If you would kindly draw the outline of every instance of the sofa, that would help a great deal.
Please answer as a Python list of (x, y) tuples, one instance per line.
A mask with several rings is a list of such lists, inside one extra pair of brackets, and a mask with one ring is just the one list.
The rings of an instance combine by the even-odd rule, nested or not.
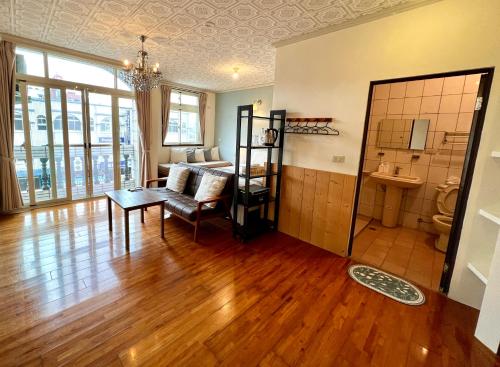
[[(234, 191), (234, 173), (221, 171), (203, 167), (195, 166), (185, 163), (177, 163), (180, 165), (189, 169), (190, 171), (184, 191), (180, 193), (175, 192), (163, 187), (154, 188), (155, 191), (165, 195), (165, 209), (179, 218), (195, 226), (194, 241), (198, 243), (198, 236), (200, 221), (217, 216), (227, 216), (231, 218), (230, 206), (232, 202)], [(225, 186), (220, 196), (201, 201), (196, 201), (194, 197), (200, 185), (204, 172), (208, 172), (213, 175), (228, 177)], [(150, 187), (152, 183), (166, 181), (169, 177), (163, 177), (146, 181), (146, 187)], [(216, 203), (214, 208), (205, 204)]]

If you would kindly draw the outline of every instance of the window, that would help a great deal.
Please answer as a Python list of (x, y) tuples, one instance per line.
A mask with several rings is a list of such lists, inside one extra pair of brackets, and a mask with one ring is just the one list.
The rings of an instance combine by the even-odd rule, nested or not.
[(49, 54), (48, 57), (48, 62), (49, 78), (67, 81), (87, 84), (105, 87), (114, 88), (115, 79), (114, 68), (97, 64), (91, 64), (81, 60), (76, 60)]
[(171, 101), (169, 123), (167, 134), (164, 138), (164, 145), (203, 145), (203, 139), (201, 135), (201, 130), (199, 116), (199, 97), (197, 94), (176, 90), (171, 91)]
[(16, 72), (20, 74), (35, 75), (33, 76), (45, 77), (44, 62), (43, 53), (38, 51), (30, 50), (16, 47)]
[[(81, 122), (79, 118), (72, 114), (68, 114), (68, 130), (71, 131), (80, 131), (82, 130), (82, 126)], [(54, 120), (54, 130), (62, 130), (62, 119), (61, 115), (58, 115)]]
[(45, 116), (41, 115), (38, 115), (37, 118), (37, 129), (40, 130), (47, 130), (47, 122)]
[(22, 114), (20, 113), (15, 113), (14, 117), (15, 129), (16, 130), (22, 131), (23, 129), (23, 125)]

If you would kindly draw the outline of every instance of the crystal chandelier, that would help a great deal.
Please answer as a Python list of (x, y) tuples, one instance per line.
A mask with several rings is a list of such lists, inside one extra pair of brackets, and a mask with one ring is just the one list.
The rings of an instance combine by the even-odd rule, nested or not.
[(124, 60), (123, 80), (137, 91), (147, 91), (152, 89), (158, 87), (161, 79), (161, 73), (159, 70), (159, 64), (157, 63), (152, 68), (148, 64), (148, 53), (144, 49), (144, 43), (147, 37), (142, 34), (139, 38), (141, 42), (141, 50), (138, 51), (136, 65), (129, 63), (128, 60)]

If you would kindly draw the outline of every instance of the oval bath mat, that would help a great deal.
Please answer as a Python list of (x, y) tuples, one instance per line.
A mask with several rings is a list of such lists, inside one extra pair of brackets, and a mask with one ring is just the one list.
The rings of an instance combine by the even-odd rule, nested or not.
[(350, 265), (348, 272), (351, 278), (352, 278), (359, 283), (371, 289), (395, 300), (408, 305), (422, 305), (425, 301), (425, 297), (422, 291), (412, 284), (402, 279), (370, 266), (358, 264), (360, 265)]

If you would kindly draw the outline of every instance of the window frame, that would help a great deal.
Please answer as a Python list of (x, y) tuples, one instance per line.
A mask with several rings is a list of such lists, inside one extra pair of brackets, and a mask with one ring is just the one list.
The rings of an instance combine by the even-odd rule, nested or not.
[[(178, 93), (182, 96), (183, 93), (198, 97), (197, 113), (198, 117), (198, 122), (200, 133), (201, 138), (200, 143), (182, 143), (182, 138), (180, 143), (168, 143), (164, 141), (166, 137), (163, 132), (163, 120), (162, 123), (162, 147), (199, 147), (204, 146), (204, 134), (202, 134), (201, 123), (200, 119), (199, 108), (200, 92), (187, 90), (176, 88), (172, 88), (170, 94), (171, 92), (171, 101), (172, 99), (172, 93)], [(182, 103), (177, 104), (171, 102), (171, 106), (174, 105), (178, 105), (181, 107), (178, 109), (174, 109), (170, 108), (170, 117), (172, 112), (173, 111), (179, 111), (179, 132), (182, 127)], [(188, 106), (194, 106), (193, 104)]]

